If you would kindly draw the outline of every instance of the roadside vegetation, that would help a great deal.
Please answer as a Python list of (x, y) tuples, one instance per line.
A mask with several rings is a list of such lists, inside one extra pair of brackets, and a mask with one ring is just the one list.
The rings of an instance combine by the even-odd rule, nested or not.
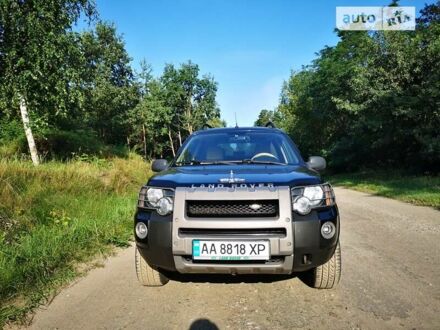
[(440, 176), (433, 176), (411, 175), (393, 172), (375, 171), (375, 172), (371, 171), (361, 171), (350, 174), (342, 174), (326, 177), (326, 179), (334, 185), (348, 188), (381, 196), (393, 198), (406, 202), (422, 206), (431, 206), (440, 209)]
[(127, 159), (116, 158), (107, 160), (93, 158), (66, 162), (49, 162), (35, 168), (30, 162), (10, 161), (0, 161), (0, 329), (6, 321), (20, 319), (30, 310), (52, 294), (55, 289), (81, 272), (77, 267), (79, 262), (86, 262), (99, 255), (108, 255), (114, 246), (127, 246), (132, 236), (132, 221), (139, 187), (146, 181), (150, 174), (149, 164), (143, 161), (139, 156), (131, 154)]

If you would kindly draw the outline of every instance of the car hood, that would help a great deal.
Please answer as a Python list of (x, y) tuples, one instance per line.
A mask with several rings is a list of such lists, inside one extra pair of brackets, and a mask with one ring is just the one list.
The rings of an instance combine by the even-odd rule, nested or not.
[[(275, 186), (292, 186), (316, 184), (322, 183), (318, 173), (304, 166), (298, 165), (263, 165), (245, 164), (243, 165), (218, 165), (173, 167), (157, 174), (149, 180), (148, 185), (158, 187), (169, 188), (195, 186), (215, 184), (221, 184), (220, 179), (227, 179), (231, 177), (231, 170), (233, 173), (233, 178), (245, 179), (235, 185), (246, 184), (272, 184)], [(230, 186), (234, 183), (223, 183), (224, 186)]]

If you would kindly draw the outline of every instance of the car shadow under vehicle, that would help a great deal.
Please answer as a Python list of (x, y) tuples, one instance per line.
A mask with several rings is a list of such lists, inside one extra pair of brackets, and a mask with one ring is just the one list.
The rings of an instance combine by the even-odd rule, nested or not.
[(222, 283), (226, 284), (249, 283), (272, 283), (279, 282), (296, 278), (300, 279), (302, 282), (308, 286), (311, 286), (311, 281), (309, 277), (305, 274), (301, 273), (289, 275), (256, 274), (239, 274), (235, 275), (229, 274), (182, 274), (173, 272), (164, 274), (171, 280), (183, 283)]

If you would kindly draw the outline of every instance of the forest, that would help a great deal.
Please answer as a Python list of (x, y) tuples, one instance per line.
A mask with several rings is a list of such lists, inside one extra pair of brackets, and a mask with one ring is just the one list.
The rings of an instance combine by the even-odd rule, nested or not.
[[(42, 1), (4, 1), (0, 1), (0, 156), (26, 158), (30, 151), (34, 163), (52, 159), (62, 160), (83, 155), (93, 155), (122, 154), (128, 150), (139, 153), (147, 159), (154, 157), (172, 157), (185, 138), (205, 124), (215, 127), (225, 125), (220, 119), (220, 111), (216, 102), (217, 83), (209, 74), (201, 75), (198, 65), (189, 61), (178, 66), (166, 64), (162, 74), (153, 77), (151, 66), (146, 62), (138, 63), (140, 68), (136, 71), (126, 50), (123, 38), (119, 35), (114, 25), (100, 20), (94, 1), (84, 0)], [(77, 24), (84, 21), (87, 28), (78, 32)]]
[[(197, 64), (189, 61), (178, 66), (166, 64), (161, 75), (153, 75), (151, 66), (145, 61), (138, 63), (136, 71), (122, 39), (113, 24), (101, 21), (94, 0), (30, 1), (22, 2), (3, 0), (0, 6), (0, 156), (4, 158), (32, 159), (35, 164), (50, 159), (62, 160), (91, 156), (124, 155), (129, 151), (138, 153), (146, 159), (171, 158), (188, 135), (207, 124), (213, 127), (225, 126), (216, 99), (217, 83), (211, 74), (202, 75)], [(364, 168), (397, 168), (419, 173), (426, 171), (436, 173), (440, 170), (440, 141), (438, 131), (440, 124), (440, 1), (425, 6), (418, 15), (416, 31), (335, 31), (340, 39), (336, 46), (327, 46), (319, 52), (313, 62), (292, 73), (281, 89), (279, 106), (272, 110), (262, 110), (255, 124), (262, 125), (271, 120), (291, 136), (305, 157), (314, 154), (326, 157), (332, 172), (354, 171)], [(87, 28), (78, 31), (78, 21), (84, 21)]]
[(366, 168), (394, 170), (399, 169), (409, 173), (439, 173), (440, 167), (440, 2), (424, 6), (419, 15), (415, 31), (335, 31), (340, 39), (335, 46), (323, 48), (312, 63), (297, 71), (293, 71), (282, 87), (279, 105), (275, 110), (262, 110), (255, 125), (261, 125), (270, 120), (290, 134), (305, 155), (321, 155), (327, 158), (330, 168), (335, 172), (358, 171)]

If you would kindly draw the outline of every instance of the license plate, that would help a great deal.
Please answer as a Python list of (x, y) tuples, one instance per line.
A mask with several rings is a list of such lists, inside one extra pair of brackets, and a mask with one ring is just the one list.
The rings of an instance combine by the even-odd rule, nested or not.
[(193, 259), (196, 260), (266, 260), (270, 259), (270, 254), (269, 241), (215, 241), (193, 240)]

